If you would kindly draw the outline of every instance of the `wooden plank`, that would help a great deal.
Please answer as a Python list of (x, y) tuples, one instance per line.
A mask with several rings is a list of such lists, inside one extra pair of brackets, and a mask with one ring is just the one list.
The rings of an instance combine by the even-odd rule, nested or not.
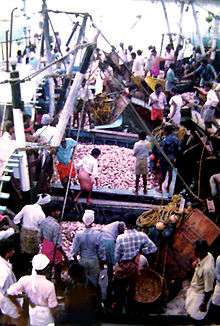
[(7, 210), (7, 207), (5, 206), (1, 206), (0, 204), (0, 212), (3, 212)]
[(9, 182), (11, 178), (11, 176), (8, 176), (4, 175), (0, 177), (0, 181), (7, 182)]
[(173, 243), (172, 248), (168, 248), (168, 255), (166, 269), (166, 274), (169, 279), (182, 279), (186, 278), (188, 274), (192, 269), (192, 261), (195, 259), (194, 254), (194, 243), (196, 240), (203, 239), (207, 241), (209, 245), (212, 245), (215, 240), (220, 236), (220, 228), (206, 216), (198, 209), (194, 209), (191, 214), (187, 217), (185, 221), (177, 230), (175, 234)]
[(0, 199), (7, 199), (11, 196), (10, 195), (9, 193), (0, 192)]

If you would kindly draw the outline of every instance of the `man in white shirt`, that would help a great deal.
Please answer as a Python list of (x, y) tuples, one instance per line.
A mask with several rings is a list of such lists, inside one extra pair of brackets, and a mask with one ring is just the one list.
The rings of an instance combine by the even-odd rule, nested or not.
[(101, 152), (98, 148), (94, 148), (90, 154), (84, 157), (83, 158), (77, 165), (78, 177), (80, 184), (80, 191), (79, 193), (75, 198), (76, 203), (83, 191), (84, 192), (88, 193), (87, 202), (89, 204), (91, 204), (91, 193), (93, 188), (94, 180), (96, 183), (97, 188), (98, 186), (98, 164), (97, 160), (101, 153)]
[(20, 316), (19, 311), (19, 307), (17, 302), (12, 302), (7, 296), (7, 291), (10, 286), (16, 282), (16, 278), (12, 270), (12, 266), (9, 261), (14, 254), (15, 253), (14, 249), (14, 245), (12, 241), (8, 240), (4, 240), (0, 242), (0, 309), (3, 315), (3, 321), (0, 317), (0, 323), (4, 325), (9, 324), (6, 322), (10, 322), (10, 324), (16, 325), (16, 320), (18, 320)]
[(207, 99), (205, 103), (203, 108), (202, 117), (204, 120), (205, 125), (206, 129), (208, 129), (212, 127), (212, 123), (214, 119), (215, 114), (215, 110), (219, 102), (219, 100), (216, 93), (212, 88), (212, 83), (208, 82), (204, 85), (205, 92), (207, 93)]
[(191, 317), (196, 320), (203, 320), (205, 317), (208, 311), (214, 286), (215, 272), (215, 263), (212, 254), (208, 252), (208, 246), (207, 241), (203, 240), (197, 240), (195, 243), (195, 255), (197, 258), (196, 262), (194, 263), (195, 267), (195, 271), (189, 289), (187, 290), (185, 304), (186, 310), (188, 314)]
[(55, 289), (54, 284), (50, 281), (46, 279), (47, 269), (48, 271), (49, 260), (46, 256), (42, 254), (38, 254), (33, 257), (32, 264), (33, 268), (32, 271), (32, 275), (27, 275), (20, 278), (18, 282), (10, 286), (10, 287), (7, 291), (8, 295), (15, 296), (19, 295), (24, 294), (28, 297), (29, 301), (29, 308), (30, 326), (39, 326), (54, 325), (54, 320), (53, 315), (58, 304), (56, 297)]
[(45, 114), (42, 116), (41, 123), (43, 126), (36, 131), (33, 136), (40, 144), (50, 144), (56, 132), (56, 127), (50, 125), (51, 121), (49, 114)]
[(145, 62), (143, 55), (142, 57), (142, 52), (141, 50), (137, 50), (137, 55), (135, 59), (134, 60), (132, 68), (132, 72), (135, 78), (136, 77), (141, 77), (139, 78), (143, 79), (145, 75), (145, 68), (144, 70)]
[(0, 214), (0, 241), (3, 240), (7, 239), (12, 236), (15, 232), (15, 228), (14, 224), (9, 217), (9, 216)]
[[(39, 199), (35, 204), (29, 205), (25, 205), (22, 209), (14, 218), (14, 224), (22, 224), (21, 232), (20, 237), (21, 252), (27, 256), (28, 263), (32, 257), (39, 252), (40, 234), (40, 223), (45, 219), (45, 215), (43, 211), (41, 206), (46, 204), (51, 201), (51, 195), (40, 195)], [(27, 262), (27, 268), (29, 267)]]
[(7, 121), (5, 124), (5, 130), (2, 136), (2, 139), (9, 141), (7, 140), (13, 140), (14, 138), (14, 126), (12, 122), (11, 121)]
[(167, 100), (162, 88), (163, 87), (159, 84), (156, 84), (155, 87), (155, 91), (150, 95), (148, 104), (151, 108), (151, 119), (152, 121), (156, 128), (156, 126), (163, 121), (164, 116), (164, 112), (167, 105)]

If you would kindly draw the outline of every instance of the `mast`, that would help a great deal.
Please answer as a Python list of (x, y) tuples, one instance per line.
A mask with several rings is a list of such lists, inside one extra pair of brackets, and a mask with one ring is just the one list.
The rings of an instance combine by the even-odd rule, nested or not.
[(174, 45), (173, 44), (173, 43), (171, 31), (170, 25), (169, 21), (166, 7), (165, 2), (164, 0), (161, 0), (162, 7), (163, 9), (166, 22), (167, 26), (168, 33), (170, 44)]
[(211, 46), (213, 51), (211, 54), (210, 58), (211, 60), (215, 60), (216, 52), (217, 41), (219, 30), (220, 20), (220, 16), (216, 15), (214, 17), (213, 31), (212, 38), (212, 42)]
[(181, 39), (183, 32), (182, 24), (183, 22), (183, 18), (184, 8), (185, 2), (183, 1), (181, 2), (180, 13), (179, 28), (179, 33), (177, 43), (177, 48), (181, 43)]
[(199, 44), (201, 51), (202, 55), (205, 55), (205, 51), (204, 46), (202, 40), (201, 34), (200, 32), (198, 20), (197, 16), (197, 12), (196, 12), (194, 4), (194, 0), (191, 3), (192, 11), (195, 23), (196, 29), (196, 33), (198, 38)]
[[(48, 16), (46, 0), (42, 0), (42, 4), (43, 22), (43, 39), (45, 43), (46, 48), (46, 52), (47, 62), (50, 63), (52, 62), (52, 58), (50, 41), (49, 28), (49, 20)], [(54, 81), (52, 77), (48, 77), (49, 89), (49, 113), (51, 117), (52, 118), (53, 118), (55, 110), (54, 90)], [(52, 73), (53, 68), (51, 66), (48, 71), (48, 75), (51, 75)]]

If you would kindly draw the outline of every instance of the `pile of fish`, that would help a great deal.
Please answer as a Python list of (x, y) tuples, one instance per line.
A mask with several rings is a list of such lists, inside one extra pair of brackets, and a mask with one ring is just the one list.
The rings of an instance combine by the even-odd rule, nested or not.
[[(135, 158), (133, 155), (133, 150), (128, 148), (116, 146), (117, 145), (100, 145), (98, 146), (86, 144), (78, 144), (75, 152), (74, 159), (74, 165), (77, 166), (79, 160), (83, 158), (85, 155), (89, 154), (94, 147), (98, 147), (101, 151), (101, 155), (98, 159), (99, 173), (99, 188), (120, 189), (133, 190), (135, 182)], [(154, 188), (154, 177), (149, 171), (148, 180), (148, 189)]]

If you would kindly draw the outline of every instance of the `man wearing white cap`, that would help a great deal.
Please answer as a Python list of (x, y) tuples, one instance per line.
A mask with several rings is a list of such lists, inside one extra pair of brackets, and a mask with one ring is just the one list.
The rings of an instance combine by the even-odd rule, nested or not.
[(77, 254), (81, 255), (80, 256), (80, 263), (85, 269), (88, 279), (93, 285), (98, 286), (98, 280), (100, 269), (104, 267), (104, 263), (106, 259), (105, 248), (102, 240), (102, 236), (101, 232), (93, 228), (92, 225), (94, 221), (94, 210), (85, 210), (82, 220), (86, 228), (84, 231), (77, 232), (73, 240), (72, 249), (72, 253), (76, 261), (77, 259)]
[(29, 310), (30, 326), (46, 326), (49, 324), (54, 324), (54, 320), (53, 315), (54, 311), (58, 304), (56, 297), (55, 289), (54, 284), (50, 281), (46, 279), (46, 275), (48, 267), (50, 261), (46, 256), (42, 254), (38, 254), (33, 257), (32, 264), (33, 268), (32, 275), (27, 275), (20, 278), (19, 281), (12, 285), (7, 291), (8, 295), (13, 296), (18, 296), (24, 294), (28, 297), (29, 301)]
[(40, 237), (39, 235), (41, 222), (45, 219), (45, 215), (43, 211), (41, 206), (46, 204), (51, 201), (51, 196), (47, 194), (40, 194), (38, 200), (35, 204), (29, 205), (25, 205), (22, 209), (14, 218), (14, 224), (18, 224), (22, 223), (21, 233), (20, 235), (21, 249), (22, 253), (32, 256), (26, 258), (30, 259), (39, 252), (39, 247)]

